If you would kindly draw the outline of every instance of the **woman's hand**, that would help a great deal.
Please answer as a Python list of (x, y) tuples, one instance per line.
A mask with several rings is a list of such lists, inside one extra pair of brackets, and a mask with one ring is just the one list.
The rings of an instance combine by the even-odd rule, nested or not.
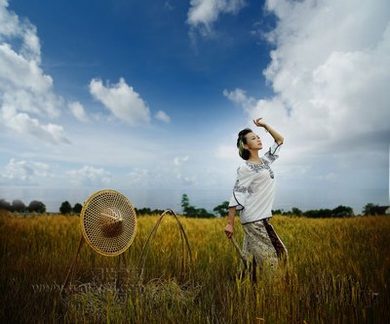
[(228, 239), (231, 239), (233, 235), (233, 226), (231, 224), (227, 224), (224, 231), (225, 231), (225, 233)]
[(265, 128), (267, 126), (265, 122), (260, 119), (264, 119), (261, 117), (260, 118), (253, 120), (254, 124), (259, 127), (263, 127)]
[(284, 137), (269, 125), (263, 121), (262, 120), (263, 118), (261, 117), (252, 121), (257, 125), (255, 126), (262, 127), (263, 127), (267, 133), (271, 133), (270, 134), (278, 145), (283, 144), (284, 140)]

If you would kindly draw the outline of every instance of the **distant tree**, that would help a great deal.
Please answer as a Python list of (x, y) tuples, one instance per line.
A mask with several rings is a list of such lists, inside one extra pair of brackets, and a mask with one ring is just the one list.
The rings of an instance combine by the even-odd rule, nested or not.
[(308, 210), (304, 212), (299, 209), (300, 208), (294, 207), (289, 211), (285, 211), (282, 209), (272, 210), (272, 214), (278, 214), (286, 216), (293, 216), (315, 218), (320, 218), (345, 217), (349, 217), (354, 216), (353, 208), (346, 206), (341, 205), (333, 209), (318, 209)]
[(354, 213), (352, 208), (350, 207), (340, 205), (334, 209), (333, 210), (333, 216), (336, 217), (349, 217), (354, 216)]
[(322, 218), (349, 217), (354, 216), (353, 209), (350, 207), (341, 205), (333, 209), (325, 209), (309, 210), (302, 213), (303, 215), (307, 217), (318, 218)]
[(68, 201), (64, 201), (64, 203), (63, 201), (59, 209), (59, 210), (61, 214), (70, 214), (72, 212), (72, 208), (69, 202)]
[(140, 209), (134, 208), (137, 215), (142, 215), (149, 214), (151, 213), (151, 209), (149, 208), (138, 208)]
[(202, 208), (196, 208), (196, 217), (208, 218), (215, 217), (215, 215), (211, 213), (209, 213), (206, 209)]
[(181, 203), (181, 207), (183, 208), (183, 212), (186, 213), (186, 209), (190, 207), (189, 200), (189, 199), (188, 195), (184, 193), (182, 196)]
[(375, 207), (378, 207), (378, 205), (374, 205), (373, 203), (368, 203), (364, 206), (363, 210), (363, 214), (365, 215), (369, 215), (373, 214), (373, 211)]
[(149, 208), (145, 207), (147, 208), (135, 209), (135, 210), (137, 214), (142, 215), (151, 215), (154, 211), (151, 210), (151, 208)]
[(309, 210), (304, 212), (303, 215), (307, 217), (317, 218), (332, 217), (332, 210), (330, 209), (320, 209), (318, 210)]
[(197, 209), (193, 206), (190, 206), (183, 208), (184, 214), (185, 216), (192, 217), (196, 217), (198, 216), (197, 211)]
[(11, 209), (12, 211), (17, 212), (25, 212), (26, 210), (26, 205), (20, 200), (13, 200), (12, 202)]
[(28, 207), (28, 210), (29, 212), (44, 213), (46, 212), (46, 207), (44, 203), (40, 201), (34, 200), (35, 201), (31, 201)]
[(140, 209), (134, 208), (137, 215), (151, 215), (155, 214), (159, 215), (163, 213), (165, 211), (160, 209), (142, 208), (138, 208)]
[(365, 205), (363, 209), (363, 214), (366, 215), (385, 215), (386, 211), (386, 209), (390, 206), (384, 206), (374, 205), (373, 203), (369, 203)]
[(9, 211), (13, 210), (11, 208), (11, 204), (7, 201), (4, 199), (0, 199), (0, 209), (4, 209)]
[(183, 194), (182, 196), (181, 205), (183, 209), (183, 213), (185, 216), (192, 217), (203, 217), (207, 218), (210, 217), (214, 217), (214, 215), (210, 213), (205, 209), (204, 208), (200, 208), (200, 209), (190, 205), (190, 203), (189, 198), (187, 194)]
[(275, 215), (292, 216), (296, 216), (301, 217), (299, 216), (304, 216), (302, 211), (298, 208), (294, 207), (290, 210), (285, 211), (284, 209), (278, 209), (272, 210), (272, 214)]
[(292, 208), (292, 212), (291, 212), (293, 215), (300, 216), (302, 215), (302, 211), (298, 208), (294, 207)]
[(76, 203), (73, 208), (73, 213), (80, 214), (82, 209), (82, 205), (80, 203)]
[(218, 215), (222, 217), (227, 215), (228, 213), (229, 201), (225, 201), (221, 204), (219, 205), (214, 208), (213, 211), (218, 214)]

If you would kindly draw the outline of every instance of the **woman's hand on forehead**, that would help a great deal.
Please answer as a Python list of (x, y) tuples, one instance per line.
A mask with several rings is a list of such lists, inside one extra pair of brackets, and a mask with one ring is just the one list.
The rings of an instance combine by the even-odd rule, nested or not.
[(258, 118), (254, 120), (253, 121), (256, 126), (261, 127), (263, 127), (267, 124), (263, 121), (262, 120), (263, 118), (261, 117), (259, 118)]

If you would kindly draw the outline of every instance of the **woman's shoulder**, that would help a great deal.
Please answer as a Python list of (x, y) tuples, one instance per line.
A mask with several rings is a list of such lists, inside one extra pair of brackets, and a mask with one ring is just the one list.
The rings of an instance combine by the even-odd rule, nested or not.
[(237, 169), (237, 172), (250, 172), (251, 170), (250, 166), (248, 165), (247, 161), (244, 161), (240, 163)]

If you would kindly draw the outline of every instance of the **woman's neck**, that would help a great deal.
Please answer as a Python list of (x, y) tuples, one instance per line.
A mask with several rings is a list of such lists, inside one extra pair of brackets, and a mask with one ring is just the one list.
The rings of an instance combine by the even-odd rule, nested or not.
[(249, 157), (248, 161), (256, 163), (261, 163), (262, 161), (258, 155), (258, 151), (254, 151), (256, 152), (251, 152), (250, 159)]

